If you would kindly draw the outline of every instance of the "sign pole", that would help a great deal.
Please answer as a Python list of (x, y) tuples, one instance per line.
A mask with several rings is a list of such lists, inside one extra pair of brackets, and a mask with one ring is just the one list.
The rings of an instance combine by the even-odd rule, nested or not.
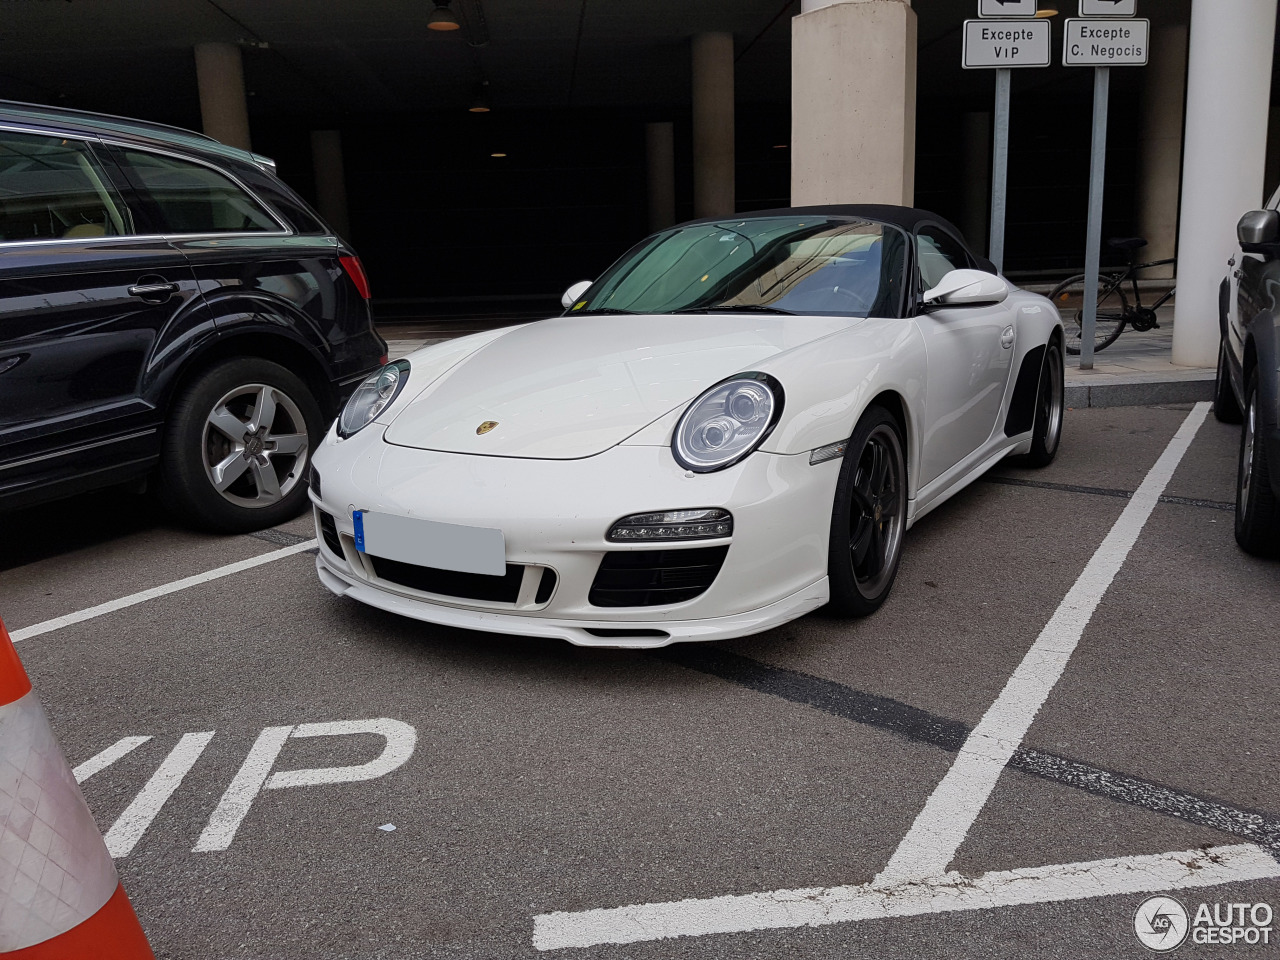
[(994, 116), (994, 138), (989, 255), (998, 273), (1003, 273), (1007, 203), (1007, 180), (1010, 114), (1011, 72), (1008, 67), (995, 70), (996, 86)]
[(1080, 370), (1093, 369), (1094, 346), (1099, 282), (1100, 257), (1109, 97), (1109, 67), (1095, 67), (1091, 165), (1085, 275), (1084, 306), (1080, 360)]

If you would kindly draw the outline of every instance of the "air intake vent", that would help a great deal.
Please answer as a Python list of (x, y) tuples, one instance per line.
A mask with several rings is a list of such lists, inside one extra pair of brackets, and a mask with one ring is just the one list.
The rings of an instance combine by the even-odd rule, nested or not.
[(326, 512), (318, 511), (320, 531), (324, 542), (329, 551), (341, 560), (344, 556), (338, 535), (334, 518)]
[(729, 549), (728, 545), (695, 549), (611, 552), (604, 556), (589, 595), (589, 603), (601, 607), (629, 607), (666, 605), (684, 602), (700, 595), (710, 586), (719, 572)]
[(507, 564), (505, 576), (495, 576), (449, 571), (366, 555), (374, 568), (376, 577), (415, 590), (449, 597), (512, 604), (517, 601), (525, 569), (523, 565)]

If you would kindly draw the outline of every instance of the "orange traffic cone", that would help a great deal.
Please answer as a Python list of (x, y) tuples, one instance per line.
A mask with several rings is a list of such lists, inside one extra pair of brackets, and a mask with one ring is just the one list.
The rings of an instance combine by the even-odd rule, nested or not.
[(2, 622), (0, 622), (0, 959), (17, 960), (154, 960), (154, 955), (116, 873), (114, 864)]

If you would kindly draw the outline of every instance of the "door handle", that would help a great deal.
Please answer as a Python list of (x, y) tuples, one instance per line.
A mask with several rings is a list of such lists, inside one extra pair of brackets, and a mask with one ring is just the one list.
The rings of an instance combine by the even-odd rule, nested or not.
[(1001, 344), (1004, 349), (1008, 349), (1012, 347), (1015, 339), (1015, 332), (1013, 326), (1009, 326), (1002, 332), (1001, 339)]
[(171, 282), (160, 282), (134, 285), (127, 288), (127, 293), (131, 296), (147, 299), (159, 299), (166, 300), (180, 289), (178, 284)]

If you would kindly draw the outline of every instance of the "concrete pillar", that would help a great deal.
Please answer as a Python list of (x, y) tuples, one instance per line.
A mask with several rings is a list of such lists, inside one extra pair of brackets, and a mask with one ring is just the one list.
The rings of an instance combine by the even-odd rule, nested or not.
[(340, 130), (312, 130), (311, 139), (317, 206), (320, 214), (337, 234), (345, 239), (350, 239), (347, 198)]
[(908, 0), (802, 0), (802, 12), (792, 20), (792, 204), (867, 203), (913, 204), (914, 198), (916, 101), (916, 16)]
[[(1169, 259), (1176, 254), (1187, 58), (1188, 28), (1184, 23), (1156, 28), (1152, 38), (1150, 61), (1143, 73), (1141, 170), (1139, 204), (1139, 232), (1150, 244), (1140, 254), (1143, 260)], [(1165, 279), (1174, 277), (1173, 265), (1149, 270), (1143, 275), (1147, 279)]]
[(1235, 225), (1243, 213), (1261, 207), (1276, 20), (1277, 0), (1193, 0), (1188, 59), (1186, 128), (1178, 254), (1178, 278), (1173, 345), (1173, 363), (1192, 366), (1214, 366), (1220, 337), (1218, 322), (1218, 287), (1228, 268), (1226, 262), (1236, 249)]
[(194, 50), (203, 129), (206, 134), (225, 144), (251, 150), (247, 105), (240, 48), (236, 44), (216, 42), (195, 44)]
[(965, 113), (962, 118), (963, 182), (961, 228), (972, 250), (982, 252), (987, 251), (990, 216), (990, 191), (992, 175), (992, 114), (986, 111)]
[(646, 144), (648, 199), (648, 215), (649, 231), (655, 232), (675, 224), (675, 185), (674, 126), (672, 122), (646, 123)]
[(693, 124), (694, 208), (696, 217), (731, 216), (735, 211), (734, 50), (732, 34), (726, 33), (704, 33), (694, 37), (692, 43), (692, 102)]

